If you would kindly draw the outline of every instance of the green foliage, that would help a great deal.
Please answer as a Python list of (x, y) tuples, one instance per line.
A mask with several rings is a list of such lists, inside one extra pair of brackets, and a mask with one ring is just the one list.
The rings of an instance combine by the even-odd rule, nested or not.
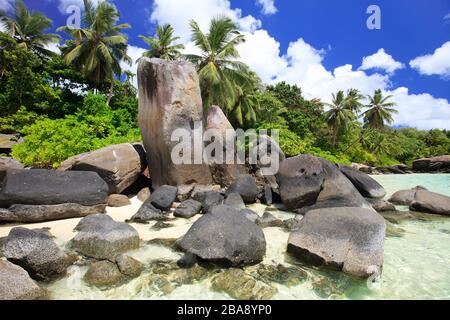
[(173, 27), (169, 24), (165, 24), (156, 28), (156, 37), (147, 37), (140, 35), (139, 37), (145, 42), (149, 45), (150, 49), (143, 54), (144, 57), (154, 58), (158, 58), (166, 60), (174, 60), (178, 59), (181, 55), (180, 50), (184, 50), (184, 45), (180, 44), (173, 44), (181, 38), (179, 37), (175, 37)]
[(67, 116), (62, 119), (44, 119), (24, 128), (25, 138), (23, 143), (13, 147), (13, 156), (24, 164), (42, 167), (56, 167), (63, 161), (69, 157), (85, 152), (97, 149), (111, 144), (140, 141), (140, 132), (133, 124), (132, 118), (126, 110), (121, 109), (113, 110), (107, 106), (104, 95), (89, 94), (84, 100), (83, 107), (77, 114)]

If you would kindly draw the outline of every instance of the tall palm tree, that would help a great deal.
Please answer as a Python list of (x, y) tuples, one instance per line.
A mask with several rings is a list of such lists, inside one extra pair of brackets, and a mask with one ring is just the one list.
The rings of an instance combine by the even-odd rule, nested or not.
[(375, 90), (374, 96), (366, 96), (369, 100), (369, 104), (367, 106), (369, 109), (363, 113), (365, 127), (371, 129), (375, 129), (379, 130), (384, 128), (386, 123), (391, 124), (393, 121), (393, 114), (398, 113), (398, 111), (393, 107), (397, 104), (387, 101), (394, 96), (390, 95), (383, 97), (381, 89)]
[(361, 101), (365, 98), (358, 89), (349, 89), (347, 92), (347, 96), (346, 98), (348, 106), (355, 114), (359, 114), (364, 105)]
[(60, 38), (57, 34), (45, 33), (45, 30), (52, 26), (52, 21), (40, 12), (30, 12), (27, 8), (22, 0), (16, 0), (14, 7), (14, 12), (11, 17), (6, 14), (6, 12), (0, 12), (0, 21), (8, 34), (15, 39), (20, 46), (30, 50), (42, 57), (47, 57), (53, 55), (53, 52), (45, 48), (48, 45), (54, 43), (58, 43)]
[(132, 61), (127, 54), (127, 44), (128, 40), (127, 36), (121, 33), (122, 29), (130, 28), (130, 24), (116, 24), (120, 16), (115, 6), (105, 1), (100, 3), (95, 8), (90, 0), (83, 0), (85, 7), (83, 18), (84, 27), (80, 29), (66, 26), (59, 28), (58, 31), (63, 31), (70, 35), (73, 39), (66, 42), (66, 46), (62, 48), (62, 53), (65, 61), (78, 67), (88, 80), (97, 88), (98, 88), (107, 81), (110, 85), (107, 101), (108, 105), (113, 94), (114, 76), (122, 76), (122, 70), (119, 62), (123, 61), (131, 65)]
[(235, 23), (230, 18), (224, 17), (218, 17), (211, 20), (208, 34), (203, 33), (196, 22), (192, 20), (190, 24), (192, 32), (192, 39), (194, 43), (201, 51), (201, 55), (190, 54), (185, 56), (196, 65), (199, 75), (204, 107), (206, 110), (212, 105), (218, 105), (222, 107), (226, 113), (230, 113), (235, 105), (240, 92), (238, 84), (247, 81), (251, 81), (253, 75), (248, 72), (248, 67), (243, 63), (238, 60), (239, 56), (236, 46), (245, 41), (244, 35), (240, 34)]
[(253, 72), (248, 70), (244, 72), (247, 75), (237, 80), (236, 85), (236, 100), (232, 109), (229, 113), (229, 117), (232, 124), (239, 127), (251, 127), (256, 124), (257, 118), (257, 112), (260, 111), (260, 102), (258, 98), (258, 92), (263, 88), (260, 78)]
[(343, 91), (340, 91), (336, 94), (332, 94), (332, 103), (326, 103), (324, 104), (331, 108), (325, 112), (324, 116), (327, 124), (329, 128), (332, 132), (332, 145), (335, 149), (338, 135), (344, 131), (348, 126), (351, 121), (355, 118), (354, 114), (351, 108), (350, 109), (348, 104)]
[(181, 44), (172, 44), (181, 38), (173, 35), (174, 31), (173, 27), (169, 24), (165, 24), (156, 28), (156, 37), (146, 37), (142, 35), (138, 36), (150, 46), (150, 50), (145, 52), (143, 56), (151, 58), (158, 58), (166, 60), (174, 60), (178, 59), (181, 55), (180, 50), (183, 50), (185, 47)]

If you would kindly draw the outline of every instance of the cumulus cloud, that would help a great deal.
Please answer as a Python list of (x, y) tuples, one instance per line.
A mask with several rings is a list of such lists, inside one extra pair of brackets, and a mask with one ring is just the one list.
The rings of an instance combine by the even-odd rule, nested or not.
[(256, 1), (259, 6), (261, 6), (262, 12), (265, 15), (272, 15), (276, 13), (278, 11), (275, 5), (274, 0), (258, 0)]
[(410, 66), (415, 69), (421, 74), (426, 75), (438, 75), (446, 78), (450, 78), (450, 41), (444, 43), (441, 47), (436, 49), (433, 54), (429, 54), (418, 57), (410, 61)]
[(444, 20), (446, 23), (450, 23), (450, 13), (448, 13), (448, 14), (444, 16)]
[[(145, 51), (147, 51), (146, 49), (131, 45), (129, 45), (127, 49), (127, 53), (128, 55), (132, 60), (132, 64), (131, 66), (126, 63), (122, 61), (121, 63), (121, 67), (123, 71), (129, 71), (136, 75), (137, 74), (137, 67), (138, 65), (137, 60), (142, 56)], [(137, 77), (135, 76), (133, 79), (133, 84), (137, 89)]]
[(242, 9), (232, 9), (229, 0), (154, 0), (152, 13), (150, 17), (151, 22), (159, 24), (170, 23), (176, 31), (177, 35), (181, 37), (184, 42), (188, 42), (190, 38), (191, 33), (189, 25), (189, 21), (193, 19), (197, 22), (202, 30), (206, 30), (212, 17), (221, 15), (229, 17), (239, 25), (240, 29), (244, 31), (253, 32), (261, 27), (261, 21), (250, 15), (242, 16)]
[(359, 69), (364, 70), (376, 69), (383, 70), (387, 72), (392, 74), (397, 70), (406, 67), (401, 62), (395, 61), (391, 55), (387, 54), (383, 48), (381, 48), (374, 54), (363, 58), (362, 64)]
[[(154, 0), (151, 21), (155, 23), (169, 23), (173, 25), (177, 34), (181, 36), (186, 48), (183, 53), (200, 53), (190, 40), (189, 19), (195, 19), (203, 30), (207, 30), (210, 20), (212, 16), (223, 15), (230, 17), (237, 22), (246, 37), (246, 42), (237, 47), (242, 61), (248, 64), (262, 79), (266, 83), (270, 84), (285, 81), (291, 84), (299, 85), (307, 98), (319, 98), (329, 103), (332, 93), (353, 88), (359, 89), (364, 95), (372, 95), (376, 89), (382, 89), (385, 94), (393, 94), (399, 114), (394, 117), (394, 125), (399, 125), (415, 127), (422, 129), (430, 129), (435, 127), (450, 129), (450, 103), (444, 99), (438, 99), (427, 93), (411, 94), (407, 87), (392, 88), (390, 78), (395, 71), (405, 66), (382, 49), (370, 56), (363, 58), (360, 67), (356, 69), (350, 64), (345, 64), (328, 71), (322, 62), (326, 57), (327, 50), (314, 47), (301, 38), (290, 43), (286, 52), (281, 52), (279, 42), (269, 34), (267, 30), (262, 29), (261, 22), (252, 16), (242, 16), (241, 9), (232, 9), (229, 0)], [(130, 54), (138, 58), (145, 49), (132, 47)], [(124, 68), (136, 73), (136, 66)], [(368, 74), (368, 69), (376, 71)]]

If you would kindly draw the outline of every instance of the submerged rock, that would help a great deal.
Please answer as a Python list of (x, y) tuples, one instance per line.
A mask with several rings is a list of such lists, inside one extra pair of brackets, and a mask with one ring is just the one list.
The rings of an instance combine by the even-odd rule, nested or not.
[(91, 285), (99, 287), (108, 287), (117, 285), (121, 283), (125, 278), (125, 277), (120, 271), (116, 264), (106, 260), (92, 263), (83, 278), (85, 282)]
[(177, 239), (175, 238), (171, 238), (165, 239), (157, 238), (148, 241), (145, 243), (152, 245), (156, 245), (169, 248), (170, 249), (175, 249), (177, 248), (176, 243)]
[(141, 145), (137, 144), (123, 143), (125, 144), (112, 145), (93, 151), (74, 156), (63, 162), (58, 170), (67, 171), (67, 170), (86, 171), (90, 171), (97, 172), (108, 184), (110, 193), (115, 193), (119, 194), (135, 182), (147, 167), (145, 156), (145, 152)]
[(199, 214), (202, 208), (202, 204), (199, 202), (195, 200), (191, 199), (189, 199), (180, 204), (176, 209), (173, 216), (188, 219), (193, 217), (198, 214)]
[(174, 226), (173, 224), (167, 223), (163, 221), (159, 221), (155, 223), (152, 227), (152, 229), (156, 230), (157, 231), (164, 229), (170, 228)]
[(74, 261), (60, 249), (47, 233), (18, 227), (11, 230), (5, 241), (3, 248), (3, 253), (6, 258), (13, 263), (18, 265), (27, 270), (31, 277), (38, 280), (48, 281), (65, 274), (69, 265)]
[(126, 276), (130, 278), (135, 278), (139, 277), (142, 272), (144, 268), (143, 264), (137, 260), (129, 256), (124, 254), (121, 254), (116, 257), (116, 263), (121, 273)]
[(46, 290), (42, 288), (34, 281), (30, 277), (26, 271), (22, 268), (5, 260), (0, 260), (0, 300), (39, 300), (46, 299), (47, 295)]
[(450, 216), (450, 197), (446, 196), (436, 193), (425, 190), (417, 190), (414, 200), (411, 202), (410, 207), (411, 210), (415, 210), (421, 212)]
[(383, 250), (386, 226), (383, 218), (372, 209), (356, 208), (329, 208), (315, 210), (308, 212), (301, 221), (300, 228), (291, 234), (288, 241), (288, 251), (303, 261), (317, 265), (324, 265), (340, 269), (349, 274), (364, 278), (381, 273), (383, 262)]
[(130, 200), (126, 195), (117, 194), (113, 194), (108, 197), (108, 203), (107, 203), (109, 207), (121, 207), (131, 205), (131, 201)]
[(295, 266), (285, 266), (281, 264), (275, 265), (270, 265), (260, 264), (254, 267), (247, 268), (246, 271), (256, 278), (266, 283), (274, 282), (285, 286), (290, 287), (296, 286), (304, 282), (308, 277), (306, 272), (300, 268)]
[(215, 277), (212, 281), (212, 289), (219, 292), (225, 292), (234, 299), (243, 300), (267, 300), (272, 298), (278, 291), (276, 288), (257, 280), (240, 269), (230, 269), (222, 272)]
[(339, 166), (341, 171), (352, 183), (363, 196), (369, 198), (379, 199), (383, 198), (386, 194), (385, 190), (377, 181), (372, 178), (367, 174), (349, 167), (345, 166)]
[(108, 186), (98, 174), (94, 172), (75, 171), (61, 172), (50, 170), (37, 169), (31, 170), (14, 170), (7, 171), (0, 194), (0, 207), (6, 208), (14, 204), (33, 205), (53, 205), (69, 203), (79, 204), (85, 206), (92, 206), (100, 204), (106, 204), (108, 193)]
[(177, 261), (177, 265), (181, 268), (186, 268), (184, 269), (192, 268), (197, 262), (198, 261), (197, 258), (194, 254), (190, 253), (186, 253), (183, 257), (178, 260)]
[(73, 218), (85, 217), (91, 215), (105, 213), (106, 204), (102, 204), (91, 206), (85, 206), (73, 203), (64, 203), (66, 204), (48, 205), (27, 205), (15, 204), (4, 210), (0, 209), (0, 222), (34, 223), (59, 220)]
[(264, 234), (261, 228), (254, 224), (238, 211), (228, 206), (221, 205), (214, 208), (210, 213), (203, 216), (193, 224), (189, 230), (177, 243), (184, 251), (194, 254), (203, 259), (228, 266), (242, 266), (255, 264), (263, 260), (266, 250), (266, 243)]
[[(210, 184), (212, 180), (209, 168), (206, 164), (194, 165), (174, 164), (171, 155), (178, 142), (171, 139), (173, 131), (185, 129), (193, 135), (195, 133), (194, 126), (203, 122), (203, 107), (198, 76), (193, 65), (186, 61), (167, 61), (155, 58), (151, 59), (144, 57), (140, 59), (137, 73), (139, 93), (139, 123), (142, 134), (144, 147), (147, 152), (148, 166), (151, 173), (153, 186), (191, 184), (191, 183)], [(202, 145), (193, 144), (192, 154), (202, 154)], [(199, 135), (203, 134), (202, 130), (197, 130)]]
[(245, 203), (250, 204), (255, 203), (257, 197), (259, 192), (258, 187), (256, 183), (254, 178), (250, 175), (241, 175), (233, 182), (227, 190), (226, 193), (227, 196), (233, 193), (236, 193), (240, 195)]
[(114, 221), (112, 218), (106, 215), (94, 215), (82, 219), (76, 227), (75, 230), (79, 231), (77, 235), (71, 240), (72, 247), (78, 252), (86, 256), (98, 259), (106, 259), (114, 261), (116, 256), (127, 251), (139, 248), (139, 234), (134, 228), (126, 223)]

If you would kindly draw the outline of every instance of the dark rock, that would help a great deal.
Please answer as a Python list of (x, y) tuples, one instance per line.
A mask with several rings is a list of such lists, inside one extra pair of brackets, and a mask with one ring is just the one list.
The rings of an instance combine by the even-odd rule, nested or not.
[(434, 214), (445, 215), (450, 216), (450, 197), (446, 196), (436, 193), (425, 190), (418, 189), (416, 193), (414, 199), (410, 205), (410, 209), (421, 212), (425, 212)]
[(194, 189), (195, 185), (196, 184), (192, 184), (188, 185), (184, 184), (185, 185), (180, 185), (178, 186), (177, 197), (177, 201), (179, 202), (183, 202), (189, 199)]
[(30, 277), (26, 271), (22, 268), (5, 260), (0, 260), (0, 300), (39, 300), (46, 299), (47, 295), (46, 290), (42, 288), (34, 281)]
[(165, 239), (156, 238), (148, 241), (146, 243), (150, 245), (155, 245), (169, 248), (170, 249), (175, 249), (177, 248), (176, 243), (177, 239), (173, 238)]
[(260, 196), (261, 203), (268, 205), (270, 205), (274, 203), (273, 200), (272, 190), (271, 186), (267, 185), (265, 185), (262, 191), (261, 198)]
[(401, 205), (408, 206), (414, 201), (417, 190), (422, 190), (420, 189), (427, 190), (421, 186), (417, 186), (417, 187), (407, 190), (402, 190), (398, 191), (392, 195), (388, 201), (396, 205)]
[(212, 289), (219, 292), (224, 292), (234, 299), (243, 300), (267, 300), (272, 298), (278, 291), (276, 288), (256, 279), (242, 270), (240, 269), (230, 269), (222, 272), (215, 277), (212, 281)]
[(74, 203), (86, 206), (92, 206), (106, 203), (108, 194), (108, 186), (100, 177), (97, 173), (93, 172), (75, 171), (60, 172), (56, 171), (36, 169), (36, 170), (13, 170), (7, 171), (2, 188), (0, 191), (0, 207), (6, 208), (14, 204), (37, 205), (52, 205), (68, 203)]
[(280, 186), (280, 190), (283, 203), (288, 210), (294, 210), (302, 214), (312, 209), (331, 207), (369, 207), (369, 205), (364, 199), (353, 185), (335, 165), (324, 159), (307, 155), (301, 155), (296, 157), (287, 159), (281, 163), (279, 172), (277, 176), (277, 180)]
[(151, 195), (148, 200), (154, 207), (163, 211), (165, 211), (169, 210), (176, 199), (177, 195), (177, 188), (172, 186), (165, 185), (160, 187), (154, 191)]
[[(184, 129), (194, 135), (194, 124), (203, 122), (203, 107), (198, 76), (194, 67), (190, 62), (182, 61), (167, 61), (155, 58), (151, 59), (144, 57), (139, 61), (137, 74), (139, 93), (139, 123), (142, 134), (144, 147), (147, 152), (148, 164), (154, 186), (192, 184), (190, 183), (211, 184), (211, 175), (207, 164), (191, 165), (184, 164), (176, 165), (172, 160), (172, 153), (179, 142), (171, 139), (174, 131)], [(202, 145), (193, 144), (192, 154), (202, 154)], [(201, 130), (197, 130), (199, 135), (203, 136)]]
[(120, 272), (124, 275), (130, 278), (136, 278), (140, 276), (144, 268), (142, 263), (135, 259), (129, 256), (124, 254), (117, 255), (116, 260), (115, 260)]
[(204, 193), (199, 193), (195, 196), (197, 201), (201, 200), (202, 203), (203, 213), (204, 214), (210, 213), (211, 210), (216, 207), (222, 204), (224, 199), (223, 195), (221, 193), (214, 191), (208, 191)]
[(372, 209), (356, 208), (330, 208), (310, 211), (303, 218), (299, 229), (291, 234), (288, 241), (288, 251), (304, 261), (316, 265), (324, 265), (343, 270), (344, 272), (358, 277), (367, 278), (372, 275), (381, 273), (383, 262), (383, 250), (386, 226), (383, 218)]
[(13, 158), (0, 156), (0, 189), (7, 170), (16, 169), (24, 169), (24, 167), (21, 163), (14, 159)]
[(274, 227), (279, 227), (283, 226), (283, 221), (277, 218), (270, 213), (266, 211), (260, 219), (259, 217), (256, 221), (256, 224), (260, 226), (261, 228)]
[(144, 223), (145, 224), (151, 221), (164, 221), (168, 219), (168, 215), (153, 206), (151, 202), (151, 201), (150, 197), (146, 202), (143, 203), (136, 214), (132, 216), (130, 220), (126, 222)]
[(258, 195), (258, 187), (256, 183), (254, 178), (250, 175), (241, 175), (233, 182), (227, 190), (226, 195), (229, 195), (233, 193), (237, 193), (241, 196), (245, 203), (251, 204), (255, 202)]
[(446, 169), (450, 168), (450, 155), (445, 155), (441, 156), (428, 158), (419, 159), (413, 162), (413, 170), (419, 172), (433, 172), (437, 171), (448, 172)]
[(85, 217), (86, 216), (105, 213), (106, 204), (102, 204), (91, 206), (84, 206), (79, 204), (69, 203), (64, 204), (52, 205), (27, 205), (15, 204), (4, 210), (0, 209), (0, 222), (34, 223), (59, 220), (64, 219)]
[(177, 265), (181, 268), (185, 269), (192, 268), (197, 262), (197, 258), (194, 254), (190, 253), (185, 253), (184, 256), (177, 261)]
[(137, 195), (138, 200), (144, 202), (150, 197), (151, 193), (150, 188), (146, 187), (142, 189), (141, 189)]
[(68, 267), (73, 261), (67, 256), (45, 232), (41, 232), (18, 227), (11, 230), (3, 246), (3, 254), (9, 261), (20, 266), (26, 270), (32, 278), (45, 281), (52, 280), (60, 276), (65, 274)]
[(234, 208), (238, 210), (245, 209), (246, 207), (244, 202), (241, 196), (237, 193), (232, 193), (228, 195), (224, 202), (224, 205), (227, 205)]
[(121, 283), (125, 278), (125, 277), (120, 271), (116, 264), (106, 260), (92, 263), (83, 278), (85, 282), (91, 285), (99, 287), (108, 287), (117, 285)]
[(152, 227), (152, 229), (156, 230), (157, 231), (164, 229), (170, 228), (173, 227), (173, 224), (168, 223), (161, 221), (159, 221), (155, 223)]
[(372, 207), (372, 208), (378, 212), (395, 211), (396, 211), (396, 209), (395, 205), (387, 201), (382, 200), (378, 199), (374, 199), (366, 198), (366, 200)]
[(202, 204), (199, 202), (195, 200), (191, 199), (189, 199), (180, 204), (176, 209), (173, 216), (187, 219), (191, 218), (196, 215), (199, 214), (202, 208)]
[(385, 189), (376, 181), (368, 175), (364, 173), (351, 168), (346, 166), (339, 166), (341, 172), (348, 178), (361, 194), (365, 197), (377, 199), (383, 198), (386, 194)]
[(113, 145), (93, 151), (74, 156), (63, 162), (58, 170), (67, 171), (67, 170), (86, 171), (90, 171), (97, 172), (108, 184), (110, 193), (115, 193), (119, 194), (135, 182), (146, 168), (145, 152), (140, 144), (133, 145), (127, 142), (123, 144)]
[(112, 218), (106, 215), (93, 215), (82, 219), (76, 227), (75, 230), (79, 231), (77, 235), (71, 241), (72, 247), (78, 252), (86, 256), (98, 259), (108, 259), (114, 262), (116, 256), (127, 251), (139, 248), (139, 234), (135, 229), (126, 223), (114, 221)]
[(222, 205), (213, 208), (211, 212), (201, 217), (177, 243), (184, 251), (194, 254), (200, 258), (228, 266), (241, 266), (255, 264), (263, 260), (266, 249), (266, 244), (264, 234), (260, 227), (253, 223), (237, 210), (227, 206)]
[(127, 196), (119, 194), (113, 194), (108, 197), (108, 201), (107, 203), (109, 207), (121, 207), (131, 205), (131, 201), (130, 200)]
[(307, 273), (299, 267), (293, 266), (285, 266), (281, 264), (275, 265), (271, 265), (259, 264), (259, 265), (252, 267), (246, 269), (246, 271), (256, 278), (266, 283), (274, 282), (283, 285), (287, 287), (293, 287), (298, 285), (304, 282), (307, 278)]
[(244, 217), (253, 222), (256, 223), (256, 221), (260, 218), (258, 214), (252, 210), (248, 209), (244, 209), (240, 210), (240, 215), (241, 213)]

